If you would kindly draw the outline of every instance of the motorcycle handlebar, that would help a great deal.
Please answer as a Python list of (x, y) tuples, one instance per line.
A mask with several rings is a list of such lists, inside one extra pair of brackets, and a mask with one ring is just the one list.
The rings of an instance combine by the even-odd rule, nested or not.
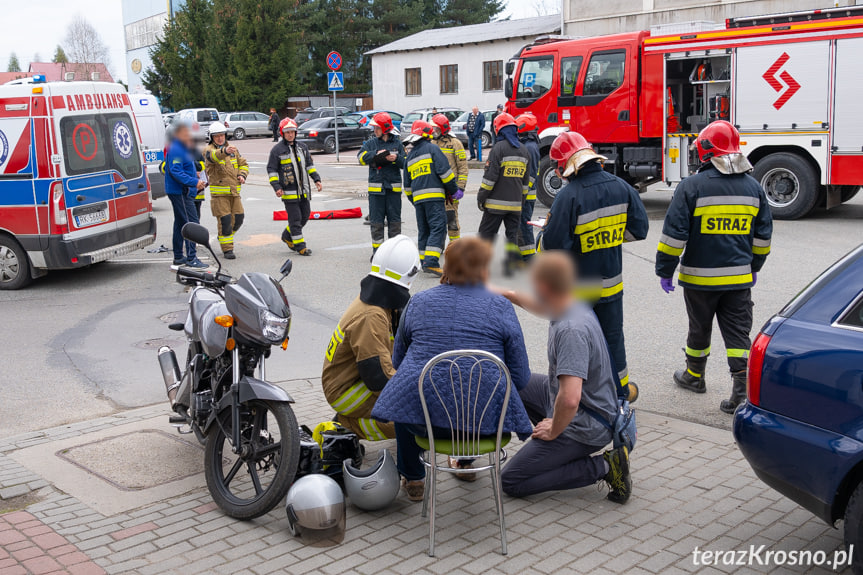
[(220, 274), (215, 274), (208, 272), (202, 272), (184, 268), (177, 269), (177, 275), (182, 278), (187, 278), (208, 286), (221, 287), (227, 284), (226, 278)]

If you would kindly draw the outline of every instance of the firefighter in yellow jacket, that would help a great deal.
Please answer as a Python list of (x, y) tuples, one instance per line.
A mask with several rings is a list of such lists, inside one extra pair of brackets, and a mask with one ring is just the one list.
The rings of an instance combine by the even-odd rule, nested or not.
[(374, 254), (370, 273), (361, 282), (360, 294), (350, 305), (338, 323), (327, 348), (322, 374), (322, 385), (326, 399), (336, 412), (339, 424), (352, 430), (362, 438), (374, 441), (396, 437), (393, 423), (377, 421), (370, 416), (378, 395), (395, 372), (392, 362), (393, 339), (396, 332), (401, 311), (408, 304), (410, 286), (421, 269), (416, 245), (408, 236), (398, 235), (384, 242)]
[(444, 154), (449, 162), (450, 167), (456, 178), (457, 191), (446, 204), (447, 227), (449, 239), (453, 241), (460, 238), (460, 226), (458, 216), (459, 200), (463, 197), (468, 177), (468, 166), (466, 153), (460, 140), (452, 135), (449, 119), (443, 114), (437, 114), (432, 118), (432, 122), (435, 127), (435, 136), (434, 141)]
[(245, 183), (249, 173), (249, 166), (235, 146), (226, 144), (226, 127), (220, 122), (213, 122), (208, 131), (209, 142), (204, 154), (211, 199), (211, 212), (218, 222), (218, 240), (225, 259), (235, 259), (234, 250), (234, 233), (243, 225), (244, 213), (240, 197), (241, 185)]

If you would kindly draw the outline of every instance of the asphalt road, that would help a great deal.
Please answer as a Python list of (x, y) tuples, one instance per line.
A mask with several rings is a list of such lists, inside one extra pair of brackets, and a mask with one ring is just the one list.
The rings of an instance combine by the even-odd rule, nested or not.
[[(166, 342), (184, 352), (184, 342), (166, 326), (185, 310), (188, 295), (169, 269), (171, 254), (140, 252), (80, 270), (50, 273), (21, 292), (0, 292), (3, 328), (0, 334), (3, 362), (0, 384), (0, 437), (82, 420), (126, 408), (166, 401), (154, 350)], [(671, 382), (671, 373), (682, 365), (687, 321), (681, 291), (664, 295), (653, 272), (653, 261), (662, 219), (670, 198), (669, 191), (651, 190), (642, 196), (652, 221), (648, 240), (624, 246), (626, 334), (630, 371), (643, 392), (638, 408), (727, 429), (731, 418), (719, 412), (718, 405), (731, 389), (720, 336), (715, 332), (707, 373), (708, 394), (696, 395), (677, 389)], [(277, 382), (319, 377), (324, 351), (340, 314), (357, 294), (359, 282), (369, 269), (370, 229), (358, 220), (311, 221), (304, 232), (314, 255), (309, 258), (294, 256), (294, 272), (284, 283), (294, 314), (290, 345), (285, 353), (277, 349), (268, 367), (268, 376)], [(796, 222), (776, 222), (772, 252), (754, 290), (756, 329), (828, 265), (862, 241), (863, 196), (845, 205)], [(272, 220), (273, 211), (283, 208), (266, 182), (265, 165), (270, 142), (265, 139), (237, 143), (252, 165), (252, 178), (243, 191), (247, 222), (236, 235), (238, 259), (224, 266), (234, 276), (250, 270), (275, 274), (290, 251), (278, 240), (284, 224)], [(366, 169), (355, 165), (356, 150), (347, 150), (336, 165), (334, 156), (314, 155), (324, 182), (324, 192), (314, 195), (313, 211), (368, 206), (364, 197)], [(533, 370), (546, 370), (546, 322), (519, 311)], [(476, 231), (480, 217), (474, 199), (482, 173), (473, 169), (460, 217), (466, 235)], [(162, 198), (153, 204), (160, 228), (155, 246), (170, 246), (172, 217), (168, 201)], [(502, 276), (503, 242), (499, 240), (492, 281), (501, 285), (526, 286), (526, 273), (507, 281)], [(403, 202), (404, 232), (416, 238), (416, 225), (411, 204)], [(434, 287), (436, 279), (425, 275), (415, 282), (415, 291)], [(215, 236), (215, 221), (205, 203), (203, 221)], [(293, 381), (287, 386), (310, 385), (304, 381)]]

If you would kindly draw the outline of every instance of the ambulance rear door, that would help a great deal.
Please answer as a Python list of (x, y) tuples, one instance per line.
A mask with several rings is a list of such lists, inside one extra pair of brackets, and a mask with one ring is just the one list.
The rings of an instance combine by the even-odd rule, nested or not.
[(19, 86), (0, 87), (0, 229), (12, 234), (21, 243), (25, 250), (31, 251), (39, 249), (39, 235), (40, 229), (34, 189), (35, 164), (32, 145), (32, 122), (30, 116), (30, 100), (29, 87)]

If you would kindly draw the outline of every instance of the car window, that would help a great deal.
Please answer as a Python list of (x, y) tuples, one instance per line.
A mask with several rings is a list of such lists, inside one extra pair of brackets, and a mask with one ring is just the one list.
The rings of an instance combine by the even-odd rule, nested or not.
[(397, 122), (402, 120), (403, 116), (397, 113), (390, 112), (390, 115), (393, 120)]
[(461, 122), (467, 122), (468, 119), (471, 114), (470, 112), (465, 112), (458, 117), (456, 121)]
[(227, 119), (228, 115), (229, 114), (225, 113), (221, 112), (223, 113), (219, 113), (219, 120), (224, 122)]
[(359, 121), (364, 117), (362, 114), (354, 113), (352, 113), (347, 115), (346, 114), (345, 118), (348, 118), (358, 122)]
[(859, 329), (863, 329), (863, 297), (861, 297), (843, 317), (839, 320), (838, 324)]
[(461, 113), (460, 111), (446, 111), (448, 112), (444, 112), (444, 114), (450, 121), (454, 121)]
[(590, 59), (584, 84), (584, 95), (608, 95), (623, 84), (625, 69), (625, 51), (616, 51), (614, 52), (603, 52), (592, 55)]
[(201, 110), (197, 112), (197, 122), (208, 122), (217, 121), (219, 118), (218, 113), (214, 110)]
[(126, 112), (114, 114), (100, 114), (68, 116), (61, 120), (60, 128), (66, 171), (70, 176), (97, 172), (116, 168), (126, 179), (141, 175), (141, 157), (133, 127), (134, 123)]
[(403, 122), (407, 123), (411, 123), (415, 121), (423, 119), (422, 118), (422, 113), (412, 112), (403, 117)]
[(255, 112), (254, 117), (256, 121), (269, 121), (269, 116), (265, 114), (261, 113), (256, 113)]
[(312, 118), (313, 117), (313, 113), (309, 112), (301, 112), (296, 115), (295, 120), (300, 121), (306, 121)]
[(360, 127), (359, 123), (352, 119), (346, 118), (340, 118), (340, 126), (345, 125), (346, 127), (355, 129)]
[(495, 112), (496, 111), (485, 111), (487, 112), (483, 112), (487, 124), (492, 121), (493, 116)]
[(252, 113), (242, 114), (242, 119), (243, 121), (252, 122), (256, 119), (254, 114)]

